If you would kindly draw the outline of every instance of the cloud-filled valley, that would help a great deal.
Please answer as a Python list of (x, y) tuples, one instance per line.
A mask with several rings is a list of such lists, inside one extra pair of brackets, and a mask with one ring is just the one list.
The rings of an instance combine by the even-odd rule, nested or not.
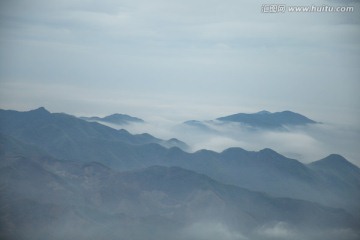
[(222, 123), (218, 121), (201, 121), (202, 127), (194, 126), (175, 121), (162, 118), (152, 118), (142, 123), (130, 123), (123, 125), (101, 122), (103, 124), (116, 129), (125, 129), (134, 134), (149, 133), (157, 137), (164, 139), (176, 138), (187, 143), (191, 148), (187, 150), (194, 152), (202, 149), (206, 149), (220, 152), (231, 147), (240, 147), (249, 150), (257, 151), (266, 148), (271, 148), (286, 156), (300, 160), (307, 163), (320, 159), (332, 153), (337, 153), (346, 157), (358, 165), (360, 165), (358, 158), (360, 153), (357, 147), (357, 145), (360, 140), (360, 131), (356, 126), (341, 124), (331, 123), (331, 121), (308, 125), (300, 126), (287, 126), (282, 129), (258, 129), (249, 127), (239, 123)]

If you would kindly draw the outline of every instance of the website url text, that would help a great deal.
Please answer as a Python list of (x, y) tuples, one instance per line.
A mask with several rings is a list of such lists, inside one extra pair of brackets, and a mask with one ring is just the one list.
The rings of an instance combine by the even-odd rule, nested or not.
[(264, 13), (280, 13), (291, 12), (298, 13), (302, 12), (309, 13), (313, 13), (332, 12), (339, 13), (354, 12), (354, 6), (334, 6), (324, 5), (318, 6), (314, 5), (308, 6), (288, 6), (284, 4), (263, 4), (261, 8), (261, 12)]

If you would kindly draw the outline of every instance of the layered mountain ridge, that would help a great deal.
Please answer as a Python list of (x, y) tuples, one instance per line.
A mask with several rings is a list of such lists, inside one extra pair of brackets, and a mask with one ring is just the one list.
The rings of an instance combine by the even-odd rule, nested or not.
[(269, 128), (277, 128), (289, 125), (300, 125), (313, 124), (318, 123), (300, 114), (290, 111), (275, 112), (273, 113), (266, 111), (262, 111), (255, 113), (251, 114), (245, 113), (240, 113), (224, 117), (216, 118), (220, 121), (231, 122), (237, 122), (254, 127)]
[(142, 119), (125, 114), (122, 114), (116, 113), (111, 115), (103, 117), (104, 118), (98, 117), (79, 117), (82, 119), (88, 121), (92, 121), (109, 123), (121, 125), (124, 125), (132, 123), (142, 123), (146, 122)]
[(244, 127), (252, 129), (267, 130), (285, 130), (289, 127), (300, 126), (304, 126), (312, 124), (321, 124), (301, 114), (290, 111), (275, 112), (273, 113), (264, 110), (256, 113), (239, 113), (217, 118), (214, 120), (209, 120), (203, 121), (193, 120), (185, 121), (183, 124), (194, 127), (200, 130), (205, 131), (217, 131), (212, 126), (220, 127), (225, 124), (229, 124), (234, 123), (239, 124)]
[[(15, 196), (24, 199), (22, 206), (37, 216), (36, 211), (32, 212), (31, 208), (38, 205), (39, 214), (48, 208), (64, 209), (67, 215), (50, 213), (47, 217), (51, 219), (57, 216), (71, 221), (82, 222), (89, 227), (93, 221), (100, 221), (103, 226), (110, 226), (99, 220), (100, 214), (107, 222), (111, 219), (122, 226), (128, 224), (135, 229), (139, 223), (144, 231), (146, 226), (159, 227), (155, 222), (170, 223), (169, 229), (179, 231), (176, 223), (181, 223), (182, 229), (187, 229), (186, 222), (213, 224), (203, 220), (218, 216), (218, 222), (230, 231), (238, 231), (252, 239), (271, 239), (258, 235), (260, 230), (273, 224), (292, 229), (310, 229), (312, 224), (320, 224), (322, 229), (335, 228), (350, 228), (356, 236), (356, 219), (360, 218), (359, 210), (360, 190), (360, 169), (339, 155), (332, 155), (310, 164), (304, 164), (294, 159), (290, 159), (270, 149), (253, 152), (238, 148), (230, 148), (220, 153), (203, 149), (192, 154), (177, 147), (166, 148), (155, 141), (153, 136), (147, 134), (133, 135), (124, 130), (117, 130), (92, 122), (88, 122), (66, 114), (51, 113), (42, 108), (28, 112), (21, 112), (0, 110), (0, 151), (3, 191), (2, 203), (6, 205)], [(16, 219), (6, 222), (5, 216), (17, 216), (16, 203), (12, 203), (10, 208), (12, 213), (6, 212), (1, 218), (9, 227)], [(35, 186), (42, 182), (47, 182), (42, 190), (36, 190)], [(135, 237), (129, 229), (130, 239), (144, 239), (144, 237)], [(305, 215), (297, 216), (297, 210), (301, 209)], [(157, 226), (148, 225), (147, 218)], [(46, 194), (55, 197), (47, 200)], [(15, 189), (29, 189), (29, 191), (19, 191)], [(310, 216), (311, 220), (307, 225), (306, 221)], [(66, 201), (74, 204), (69, 206)], [(115, 215), (110, 214), (114, 210)]]
[[(311, 239), (316, 239), (316, 231), (310, 232), (314, 225), (322, 231), (329, 231), (328, 237), (333, 229), (351, 228), (358, 229), (357, 220), (344, 210), (321, 206), (315, 203), (287, 198), (280, 198), (230, 185), (225, 185), (202, 174), (176, 167), (153, 166), (133, 171), (119, 172), (98, 163), (81, 163), (57, 160), (46, 155), (27, 157), (28, 151), (23, 152), (14, 149), (26, 149), (30, 147), (12, 140), (12, 145), (22, 145), (1, 151), (0, 180), (2, 184), (0, 204), (7, 207), (0, 207), (1, 236), (5, 239), (16, 236), (17, 239), (37, 239), (37, 237), (51, 237), (51, 239), (61, 239), (71, 237), (79, 239), (95, 239), (100, 236), (110, 240), (125, 237), (132, 239), (164, 239), (172, 236), (176, 239), (192, 239), (197, 238), (186, 232), (188, 228), (201, 225), (218, 226), (226, 226), (227, 230), (255, 239), (272, 239), (265, 236), (258, 230), (266, 228), (271, 221), (286, 227), (291, 233)], [(16, 225), (16, 230), (10, 227)], [(2, 137), (3, 141), (8, 137)], [(15, 202), (10, 200), (16, 198)], [(34, 227), (28, 229), (29, 225)]]

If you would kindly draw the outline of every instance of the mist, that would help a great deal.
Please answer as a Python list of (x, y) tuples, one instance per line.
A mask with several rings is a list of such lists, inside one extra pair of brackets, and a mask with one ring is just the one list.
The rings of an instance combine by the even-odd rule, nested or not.
[[(285, 6), (353, 6), (353, 12), (264, 12), (264, 5), (279, 5), (263, 0), (171, 0), (107, 0), (97, 1), (75, 0), (1, 0), (0, 5), (0, 140), (0, 239), (43, 240), (267, 240), (360, 240), (360, 169), (345, 159), (360, 167), (360, 0), (293, 0), (280, 3)], [(262, 110), (276, 112), (290, 109), (322, 123), (276, 128), (257, 128), (235, 123), (210, 120), (240, 112), (256, 112)], [(120, 125), (103, 122), (89, 123), (73, 116), (105, 116), (120, 113), (142, 118), (145, 122)], [(148, 133), (159, 139), (152, 138), (147, 134), (135, 136), (115, 129), (124, 129), (133, 134)], [(323, 158), (333, 153), (339, 153), (313, 164), (306, 164)], [(184, 122), (195, 119), (199, 122)]]
[(96, 214), (92, 216), (93, 220), (89, 219), (84, 219), (74, 213), (57, 216), (55, 221), (45, 222), (38, 228), (33, 229), (19, 228), (17, 236), (23, 239), (33, 240), (41, 238), (46, 238), (56, 240), (71, 239), (75, 238), (81, 240), (96, 240), (100, 238), (110, 240), (126, 239), (137, 240), (147, 239), (150, 240), (166, 240), (170, 239), (179, 240), (266, 240), (321, 240), (325, 239), (332, 240), (358, 240), (358, 234), (353, 230), (344, 228), (342, 229), (330, 229), (303, 228), (294, 226), (285, 222), (280, 222), (268, 223), (251, 230), (244, 234), (221, 221), (215, 218), (198, 220), (184, 224), (177, 225), (173, 223), (169, 224), (158, 222), (159, 218), (155, 216), (148, 218), (146, 222), (139, 219), (125, 220), (120, 220), (113, 217), (104, 220), (104, 214)]
[(223, 123), (215, 121), (206, 121), (200, 122), (207, 128), (200, 128), (160, 117), (150, 119), (146, 119), (146, 123), (132, 123), (124, 125), (119, 125), (102, 122), (100, 123), (116, 129), (125, 129), (133, 134), (149, 133), (158, 138), (165, 139), (176, 138), (186, 143), (191, 147), (187, 151), (194, 152), (203, 149), (211, 150), (219, 152), (231, 147), (239, 147), (249, 151), (258, 151), (265, 148), (270, 148), (285, 156), (299, 160), (304, 163), (312, 162), (323, 158), (334, 153), (339, 154), (360, 167), (360, 161), (358, 158), (360, 151), (358, 144), (360, 141), (360, 129), (352, 125), (329, 123), (325, 123), (311, 124), (303, 126), (287, 126), (283, 129), (279, 130), (259, 129), (253, 128), (237, 123)]

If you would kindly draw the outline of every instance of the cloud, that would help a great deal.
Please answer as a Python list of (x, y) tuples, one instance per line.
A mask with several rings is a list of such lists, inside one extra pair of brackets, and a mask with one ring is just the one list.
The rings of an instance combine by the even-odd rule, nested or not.
[(316, 236), (322, 235), (324, 238), (324, 234), (327, 239), (342, 240), (355, 240), (359, 238), (360, 237), (358, 232), (353, 231), (355, 230), (349, 229), (339, 229), (335, 228), (335, 229), (330, 230), (322, 234), (321, 233), (313, 234)]
[(334, 153), (340, 154), (357, 165), (360, 165), (357, 157), (360, 153), (358, 149), (357, 145), (360, 140), (360, 130), (351, 126), (326, 123), (305, 126), (289, 127), (285, 130), (251, 129), (240, 124), (234, 123), (221, 123), (214, 121), (205, 121), (204, 123), (208, 129), (203, 129), (179, 123), (174, 119), (170, 120), (166, 118), (156, 117), (145, 119), (146, 123), (138, 123), (126, 125), (108, 125), (117, 129), (125, 128), (132, 134), (149, 133), (159, 138), (165, 139), (176, 138), (187, 143), (190, 147), (192, 152), (204, 149), (220, 152), (231, 147), (239, 147), (249, 151), (258, 151), (265, 148), (270, 148), (287, 157), (297, 159), (304, 163), (312, 162), (323, 158)]
[[(179, 104), (177, 110), (183, 109), (182, 114), (176, 115), (171, 106), (158, 102), (158, 111), (154, 112), (150, 112), (139, 111), (140, 116), (134, 112), (136, 104), (127, 109), (131, 112), (122, 112), (142, 118), (146, 120), (147, 124), (132, 124), (125, 126), (112, 126), (116, 128), (124, 128), (135, 134), (146, 132), (160, 138), (167, 139), (175, 137), (187, 143), (191, 146), (192, 151), (196, 151), (202, 149), (207, 149), (220, 152), (230, 147), (240, 147), (247, 150), (256, 151), (266, 148), (271, 148), (288, 157), (296, 159), (306, 163), (321, 159), (332, 153), (340, 154), (349, 160), (360, 166), (358, 159), (359, 151), (357, 145), (360, 140), (360, 130), (356, 125), (338, 124), (327, 122), (305, 126), (289, 127), (285, 130), (273, 130), (265, 129), (257, 130), (251, 129), (236, 123), (228, 123), (224, 124), (214, 121), (203, 121), (208, 130), (201, 129), (191, 126), (182, 124), (177, 119), (187, 120), (197, 118), (194, 111), (200, 112), (195, 108), (190, 111), (183, 106)], [(155, 113), (167, 110), (168, 116), (159, 116)], [(220, 116), (209, 115), (209, 117), (218, 117)], [(148, 102), (150, 107), (154, 102)], [(141, 100), (138, 104), (144, 104)], [(121, 107), (125, 110), (125, 105)], [(109, 115), (114, 112), (108, 112)], [(151, 116), (148, 119), (146, 115)]]
[(262, 236), (268, 239), (295, 239), (296, 234), (295, 233), (286, 222), (277, 222), (277, 223), (265, 225), (261, 227), (256, 231), (258, 235)]
[(183, 230), (183, 234), (185, 239), (208, 240), (216, 240), (220, 239), (227, 240), (244, 240), (249, 239), (245, 237), (245, 236), (238, 232), (230, 230), (227, 226), (221, 223), (217, 222), (212, 222), (204, 221), (202, 222), (198, 222), (194, 223)]
[(281, 240), (279, 239), (296, 240), (306, 239), (311, 240), (325, 239), (334, 240), (353, 240), (358, 239), (359, 235), (354, 231), (350, 229), (336, 229), (338, 228), (330, 229), (323, 229), (319, 230), (315, 228), (300, 229), (289, 224), (285, 222), (277, 222), (275, 223), (268, 223), (254, 231), (254, 239), (268, 240), (272, 239)]

